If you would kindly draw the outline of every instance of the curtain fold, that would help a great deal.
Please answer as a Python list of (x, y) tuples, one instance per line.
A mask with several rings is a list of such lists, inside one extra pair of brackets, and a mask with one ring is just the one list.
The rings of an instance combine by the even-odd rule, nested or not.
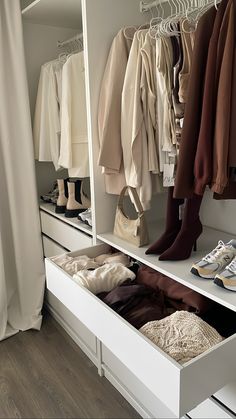
[(0, 0), (0, 7), (0, 340), (22, 331), (32, 328), (39, 330), (42, 322), (41, 310), (43, 299), (45, 277), (44, 273), (42, 247), (37, 197), (33, 150), (33, 145), (28, 92), (24, 53), (21, 14), (19, 0)]

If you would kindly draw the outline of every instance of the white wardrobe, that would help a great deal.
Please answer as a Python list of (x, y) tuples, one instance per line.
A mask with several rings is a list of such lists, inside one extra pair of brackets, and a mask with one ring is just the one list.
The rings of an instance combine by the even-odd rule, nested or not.
[[(182, 366), (160, 350), (124, 320), (86, 290), (79, 286), (63, 271), (51, 261), (49, 257), (68, 251), (73, 255), (84, 254), (95, 256), (105, 251), (111, 246), (117, 249), (236, 312), (236, 295), (218, 287), (210, 281), (195, 278), (189, 273), (192, 263), (214, 248), (219, 240), (228, 241), (236, 234), (236, 225), (234, 221), (236, 203), (215, 201), (207, 191), (202, 208), (201, 218), (205, 227), (199, 242), (199, 251), (193, 254), (189, 260), (175, 263), (161, 262), (154, 255), (145, 255), (145, 248), (137, 248), (112, 235), (117, 197), (105, 193), (104, 181), (101, 169), (97, 164), (99, 149), (97, 121), (98, 100), (101, 82), (110, 46), (114, 36), (123, 26), (138, 25), (150, 20), (150, 14), (140, 12), (140, 0), (40, 0), (30, 1), (22, 1), (22, 13), (31, 108), (33, 116), (40, 69), (41, 65), (57, 57), (60, 52), (57, 47), (57, 41), (63, 41), (83, 31), (85, 67), (90, 176), (87, 182), (90, 186), (93, 228), (89, 227), (74, 219), (70, 220), (61, 215), (55, 214), (53, 207), (49, 204), (40, 203), (40, 210), (46, 269), (47, 287), (46, 303), (52, 314), (67, 331), (98, 368), (98, 372), (110, 381), (143, 417), (164, 418), (188, 416), (194, 418), (227, 418), (236, 416), (236, 334), (230, 337), (212, 349)], [(164, 227), (165, 194), (153, 197), (151, 210), (147, 214), (151, 242), (156, 239)], [(58, 176), (51, 163), (36, 162), (36, 167), (39, 195), (48, 191), (52, 183)]]

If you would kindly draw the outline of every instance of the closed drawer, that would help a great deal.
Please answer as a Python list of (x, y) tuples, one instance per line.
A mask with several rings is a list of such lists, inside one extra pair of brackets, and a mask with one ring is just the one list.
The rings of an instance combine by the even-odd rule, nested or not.
[(92, 238), (84, 233), (69, 225), (63, 222), (43, 211), (40, 211), (42, 232), (54, 240), (62, 246), (70, 250), (71, 251), (88, 247), (92, 245)]
[(94, 363), (96, 360), (96, 351), (97, 353), (96, 344), (96, 337), (92, 334), (90, 330), (82, 324), (80, 320), (73, 315), (50, 291), (47, 291), (46, 296), (46, 301), (49, 307), (52, 311), (55, 316), (56, 313), (56, 319), (59, 315), (59, 320), (63, 319), (63, 324), (64, 328), (70, 332), (72, 332), (71, 336), (75, 336), (79, 338), (79, 344), (84, 351), (84, 344), (86, 347), (93, 356), (91, 357), (87, 350), (86, 353)]
[[(167, 406), (162, 403), (134, 374), (130, 371), (128, 367), (123, 364), (105, 345), (102, 345), (102, 365), (105, 377), (119, 389), (116, 384), (117, 382), (121, 386), (128, 391), (129, 399), (127, 399), (140, 414), (143, 417), (169, 419), (173, 417), (173, 413), (169, 410)], [(144, 411), (143, 413), (140, 409), (140, 406)]]
[[(234, 335), (215, 346), (210, 350), (195, 358), (182, 366), (176, 362), (129, 324), (117, 314), (86, 289), (75, 283), (72, 278), (49, 259), (46, 259), (47, 288), (109, 349), (158, 399), (172, 411), (175, 416), (179, 417), (188, 412), (236, 377), (236, 370), (235, 356), (236, 348), (236, 336)], [(90, 257), (94, 257), (108, 250), (106, 245), (100, 245), (69, 254), (73, 256), (86, 254)]]
[(53, 256), (62, 254), (66, 252), (66, 249), (62, 247), (58, 244), (52, 240), (47, 237), (43, 235), (42, 238), (43, 242), (44, 256), (47, 257), (51, 257)]

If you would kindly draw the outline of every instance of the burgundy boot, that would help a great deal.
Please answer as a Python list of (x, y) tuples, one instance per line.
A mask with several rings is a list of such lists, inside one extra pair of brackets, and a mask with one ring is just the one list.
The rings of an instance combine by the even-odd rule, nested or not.
[(188, 258), (191, 254), (192, 250), (196, 243), (196, 241), (202, 232), (202, 225), (199, 217), (199, 213), (202, 200), (203, 196), (195, 195), (195, 193), (193, 197), (186, 200), (183, 217), (182, 224), (180, 231), (171, 247), (161, 254), (158, 260), (183, 260)]
[(166, 216), (166, 227), (165, 231), (161, 237), (147, 249), (146, 254), (161, 254), (171, 246), (175, 240), (181, 228), (182, 221), (180, 219), (180, 205), (184, 204), (184, 199), (177, 199), (173, 198), (174, 187), (169, 187), (168, 190), (167, 211)]

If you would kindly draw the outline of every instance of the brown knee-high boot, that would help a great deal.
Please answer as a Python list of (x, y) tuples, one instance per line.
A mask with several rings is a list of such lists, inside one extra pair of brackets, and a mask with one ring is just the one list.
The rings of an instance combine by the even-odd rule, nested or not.
[(180, 230), (182, 222), (181, 222), (179, 214), (180, 212), (180, 205), (184, 204), (184, 199), (177, 199), (173, 198), (174, 187), (169, 187), (168, 190), (167, 208), (166, 217), (166, 226), (165, 231), (162, 236), (147, 249), (146, 254), (161, 254), (172, 245), (176, 238)]
[(202, 232), (202, 224), (199, 217), (199, 213), (202, 200), (203, 197), (195, 194), (193, 197), (186, 200), (183, 217), (182, 224), (180, 231), (171, 247), (161, 254), (158, 260), (182, 260), (187, 259), (190, 255), (193, 248), (198, 238)]

